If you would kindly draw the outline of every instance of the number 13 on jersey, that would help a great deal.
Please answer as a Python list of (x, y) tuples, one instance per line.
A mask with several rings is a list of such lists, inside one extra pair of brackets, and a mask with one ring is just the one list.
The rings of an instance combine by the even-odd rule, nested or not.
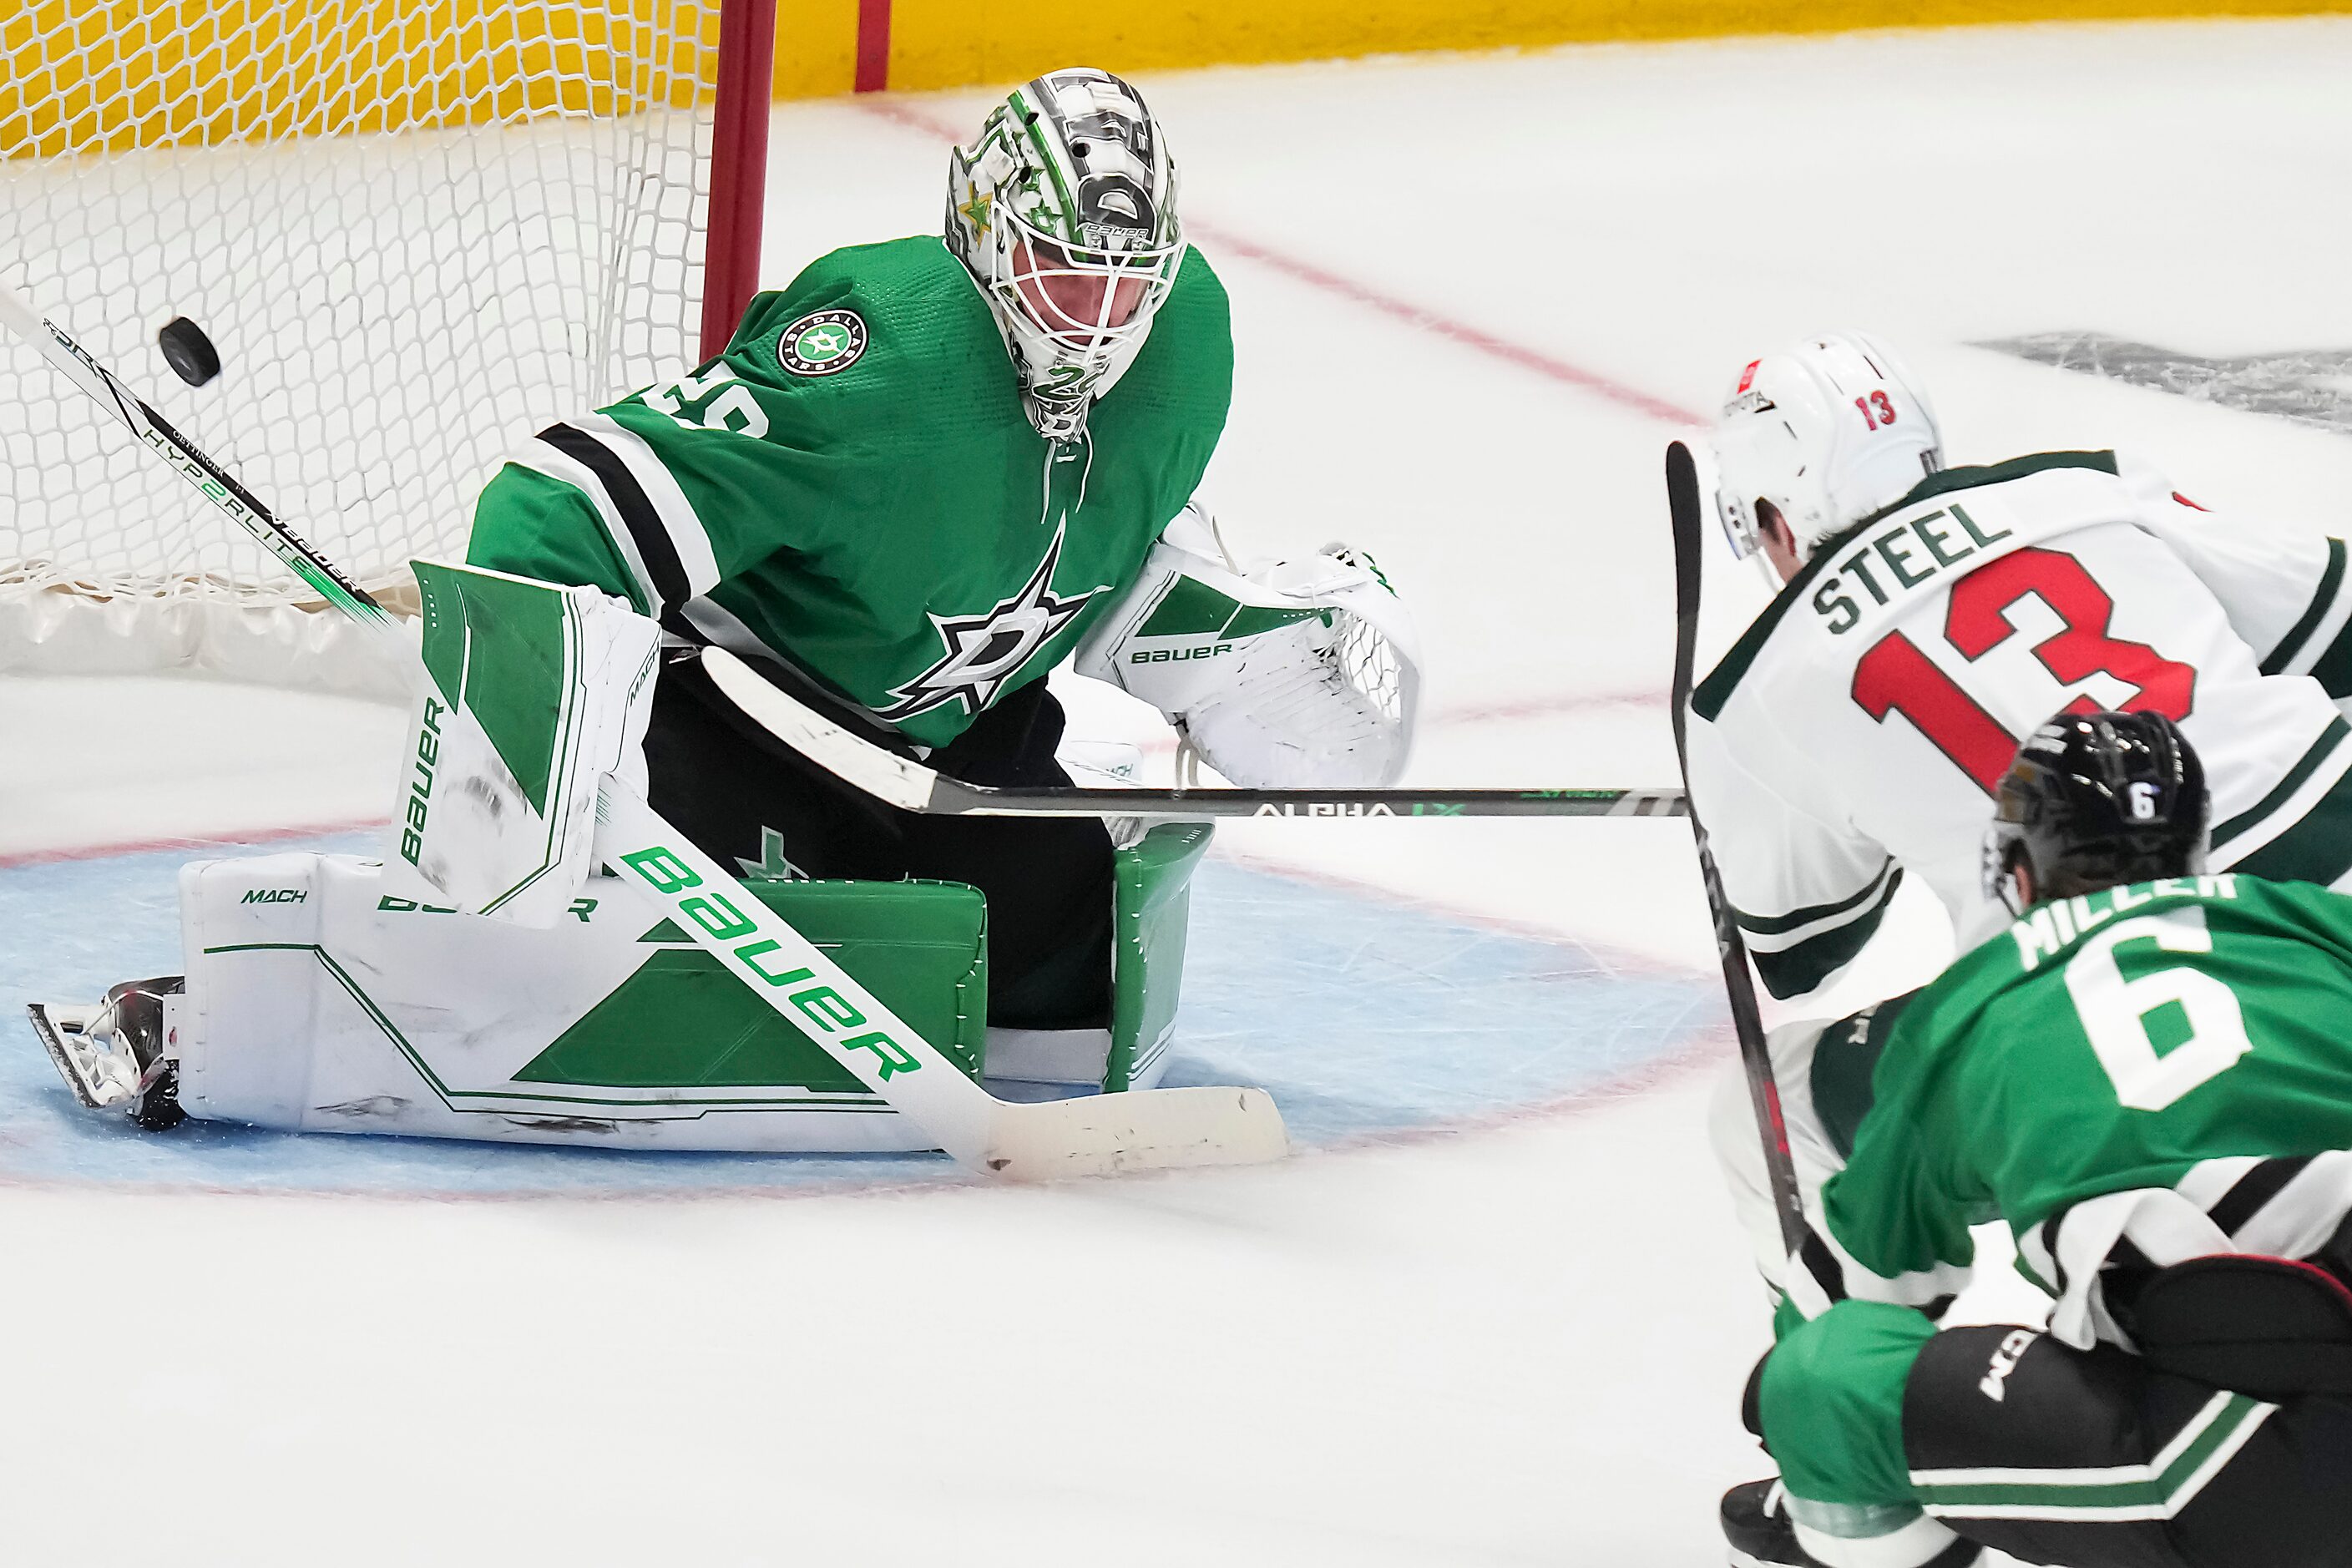
[[(2032, 647), (2032, 654), (2055, 680), (2069, 687), (2102, 673), (2136, 689), (2128, 699), (2113, 705), (2126, 711), (2156, 711), (2177, 722), (2189, 715), (2197, 674), (2188, 664), (2165, 658), (2147, 645), (2110, 636), (2115, 601), (2074, 556), (2055, 550), (2027, 545), (1970, 571), (1950, 589), (1942, 637), (1961, 659), (1974, 664), (2017, 634), (2011, 614), (2026, 597), (2038, 597), (2063, 625)], [(1990, 795), (2012, 759), (2020, 741), (1958, 681), (1899, 629), (1873, 643), (1855, 665), (1851, 691), (1854, 702), (1880, 724), (1897, 712)], [(2105, 705), (2078, 695), (2063, 711), (2091, 711)]]

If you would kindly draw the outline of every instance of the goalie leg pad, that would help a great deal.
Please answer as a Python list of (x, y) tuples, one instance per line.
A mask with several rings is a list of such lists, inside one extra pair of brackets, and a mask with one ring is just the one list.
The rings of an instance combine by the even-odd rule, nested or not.
[(1118, 853), (1116, 869), (1112, 1032), (1103, 1087), (1107, 1092), (1153, 1087), (1165, 1073), (1173, 1036), (1188, 936), (1191, 880), (1209, 847), (1213, 828), (1206, 823), (1171, 823), (1156, 826), (1139, 845)]
[(1207, 823), (1164, 823), (1152, 827), (1138, 843), (1115, 853), (1112, 896), (1111, 1005), (1108, 1027), (992, 1027), (989, 1033), (991, 1073), (1008, 1081), (1069, 1086), (1095, 1083), (1107, 1092), (1155, 1088), (1168, 1069), (1173, 1042), (1188, 933), (1191, 879), (1208, 848), (1213, 828)]
[[(929, 1139), (615, 880), (593, 879), (555, 927), (538, 931), (387, 894), (378, 865), (350, 858), (295, 854), (190, 864), (181, 877), (186, 993), (178, 1010), (181, 1103), (191, 1116), (289, 1130), (394, 1133), (500, 1141), (757, 1152), (887, 1152), (930, 1148)], [(973, 889), (943, 883), (799, 883), (756, 884), (752, 889), (973, 1077), (982, 1069), (986, 981), (983, 900)], [(815, 1022), (855, 1026), (838, 993), (782, 974), (789, 1000)]]

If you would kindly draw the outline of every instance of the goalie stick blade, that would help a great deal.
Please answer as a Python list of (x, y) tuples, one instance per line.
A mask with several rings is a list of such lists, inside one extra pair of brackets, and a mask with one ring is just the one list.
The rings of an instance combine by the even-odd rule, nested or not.
[(903, 810), (922, 812), (931, 808), (938, 773), (855, 736), (779, 689), (727, 650), (710, 646), (700, 652), (701, 668), (725, 697), (786, 746), (866, 793)]
[(1006, 1104), (996, 1113), (987, 1165), (1008, 1181), (1042, 1182), (1159, 1170), (1261, 1163), (1281, 1159), (1289, 1152), (1286, 1130), (1273, 1099), (1263, 1089), (1225, 1087), (1192, 1087), (1095, 1095), (1040, 1103)]

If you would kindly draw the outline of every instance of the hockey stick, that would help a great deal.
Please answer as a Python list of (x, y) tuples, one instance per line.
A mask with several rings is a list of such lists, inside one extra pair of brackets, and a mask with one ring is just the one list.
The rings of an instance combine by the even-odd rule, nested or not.
[(1317, 817), (1523, 816), (1673, 816), (1685, 811), (1684, 791), (1670, 789), (1311, 789), (1004, 788), (966, 784), (886, 749), (840, 725), (766, 679), (730, 651), (711, 646), (701, 650), (701, 664), (714, 684), (743, 713), (785, 746), (861, 791), (901, 810), (933, 815), (1173, 817), (1286, 816)]
[[(1727, 994), (1758, 1127), (1783, 1242), (1791, 1258), (1801, 1255), (1809, 1234), (1789, 1138), (1744, 943), (1724, 890), (1704, 824), (1685, 801), (1721, 963)], [(1675, 564), (1675, 649), (1670, 705), (1674, 739), (1688, 787), (1686, 710), (1693, 685), (1702, 571), (1703, 504), (1694, 458), (1686, 445), (1676, 440), (1667, 447), (1665, 471)]]
[[(1207, 1087), (1129, 1091), (1048, 1102), (1010, 1102), (996, 1099), (654, 811), (643, 798), (607, 774), (598, 791), (599, 851), (705, 950), (830, 1058), (971, 1168), (1014, 1179), (1041, 1180), (1149, 1169), (1261, 1163), (1286, 1153), (1286, 1132), (1272, 1098), (1260, 1089)], [(79, 386), (110, 411), (219, 509), (353, 618), (376, 628), (389, 654), (405, 665), (415, 656), (399, 638), (391, 615), (277, 518), (226, 470), (195, 450), (69, 338), (0, 284), (0, 324), (30, 340)]]
[(363, 624), (392, 626), (395, 618), (251, 494), (239, 481), (174, 429), (151, 405), (137, 397), (64, 331), (37, 314), (19, 294), (0, 282), (0, 323), (27, 342), (198, 490), (330, 603)]

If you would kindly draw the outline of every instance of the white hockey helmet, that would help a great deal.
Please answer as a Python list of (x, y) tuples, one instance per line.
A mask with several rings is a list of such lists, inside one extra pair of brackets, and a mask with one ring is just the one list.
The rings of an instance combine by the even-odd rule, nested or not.
[(1791, 531), (1801, 560), (1841, 528), (1897, 501), (1924, 478), (1944, 467), (1940, 429), (1925, 390), (1883, 343), (1861, 332), (1833, 332), (1812, 337), (1746, 363), (1727, 395), (1710, 441), (1717, 472), (1717, 509), (1736, 556), (1746, 557), (1759, 548), (1759, 501), (1770, 502)]
[(1108, 72), (1083, 68), (1050, 71), (1013, 91), (992, 111), (972, 145), (951, 152), (946, 242), (978, 284), (1012, 357), (1031, 423), (1055, 439), (1079, 435), (1092, 403), (1109, 390), (1137, 356), (1181, 265), (1185, 246), (1176, 216), (1177, 174), (1159, 125), (1133, 87)]

